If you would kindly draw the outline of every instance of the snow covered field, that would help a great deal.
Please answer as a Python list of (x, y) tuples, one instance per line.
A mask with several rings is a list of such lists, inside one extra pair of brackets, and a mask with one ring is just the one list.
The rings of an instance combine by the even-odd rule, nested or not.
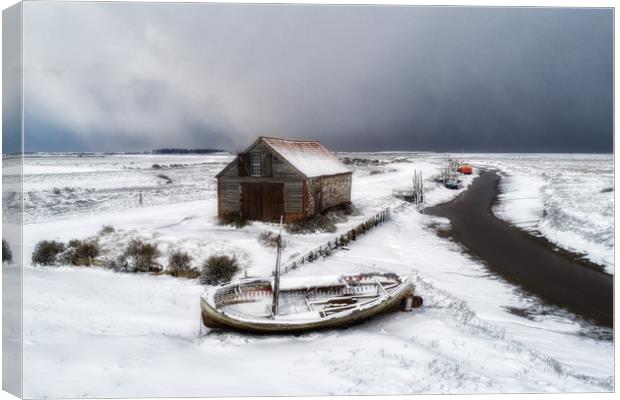
[[(99, 213), (112, 210), (119, 211), (139, 206), (140, 193), (143, 198), (143, 205), (168, 204), (201, 199), (214, 198), (216, 191), (214, 176), (233, 157), (228, 154), (223, 153), (206, 156), (194, 155), (116, 155), (112, 156), (98, 155), (84, 156), (40, 155), (27, 157), (24, 164), (25, 185), (24, 190), (25, 223), (62, 219), (71, 216)], [(15, 207), (17, 199), (4, 198), (2, 207)]]
[[(350, 249), (290, 272), (296, 276), (380, 270), (415, 275), (417, 290), (426, 300), (423, 308), (413, 312), (388, 314), (348, 329), (295, 336), (260, 336), (202, 331), (199, 322), (199, 296), (204, 288), (195, 281), (159, 276), (114, 273), (106, 269), (65, 267), (50, 268), (26, 266), (24, 273), (24, 396), (29, 397), (72, 397), (357, 394), (613, 391), (613, 345), (610, 330), (596, 328), (564, 311), (550, 308), (492, 275), (480, 263), (465, 256), (457, 245), (438, 236), (433, 227), (447, 222), (424, 214), (390, 196), (393, 188), (409, 186), (414, 168), (424, 172), (429, 205), (446, 201), (459, 194), (429, 180), (445, 163), (446, 155), (423, 153), (356, 153), (343, 156), (376, 159), (378, 163), (356, 167), (353, 182), (353, 201), (362, 213), (337, 226), (338, 232), (285, 236), (284, 260), (330, 239), (388, 205), (393, 208), (393, 220), (353, 243)], [(275, 250), (261, 246), (256, 237), (263, 231), (277, 229), (273, 224), (256, 223), (241, 229), (216, 224), (215, 186), (213, 177), (233, 156), (225, 154), (201, 156), (34, 157), (25, 165), (26, 221), (24, 235), (26, 259), (39, 240), (65, 240), (97, 236), (103, 224), (115, 226), (115, 233), (99, 237), (106, 252), (119, 251), (132, 236), (158, 243), (165, 265), (169, 250), (186, 249), (198, 264), (215, 253), (234, 254), (249, 275), (268, 275), (274, 266)], [(512, 160), (497, 156), (493, 165), (512, 165)], [(18, 272), (11, 266), (4, 266), (7, 278)]]

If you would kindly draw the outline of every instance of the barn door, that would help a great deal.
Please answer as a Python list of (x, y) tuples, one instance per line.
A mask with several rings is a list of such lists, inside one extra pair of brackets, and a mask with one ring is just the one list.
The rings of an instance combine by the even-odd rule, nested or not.
[(281, 216), (284, 212), (284, 192), (282, 183), (241, 183), (241, 207), (243, 216), (248, 219), (253, 220), (258, 220), (279, 222)]
[(252, 220), (261, 220), (262, 212), (262, 188), (261, 183), (241, 183), (241, 209), (243, 217)]
[(280, 217), (284, 212), (284, 196), (283, 183), (263, 183), (262, 190), (262, 220), (267, 221), (278, 222), (280, 221)]

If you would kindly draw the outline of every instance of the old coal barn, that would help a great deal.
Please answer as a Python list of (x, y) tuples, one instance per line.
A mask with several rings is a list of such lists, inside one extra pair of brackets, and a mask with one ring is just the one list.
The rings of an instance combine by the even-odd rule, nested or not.
[(235, 216), (241, 216), (250, 220), (279, 221), (282, 215), (286, 223), (303, 220), (331, 207), (350, 202), (351, 190), (352, 172), (318, 141), (299, 140), (259, 137), (248, 149), (241, 153), (217, 175), (218, 205), (218, 216), (223, 219)]

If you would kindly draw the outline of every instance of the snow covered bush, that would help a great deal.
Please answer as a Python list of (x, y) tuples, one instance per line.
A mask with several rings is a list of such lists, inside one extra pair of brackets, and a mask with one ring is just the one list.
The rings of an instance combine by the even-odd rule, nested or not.
[(108, 264), (109, 267), (122, 272), (157, 272), (161, 271), (161, 267), (156, 261), (156, 259), (160, 254), (156, 244), (148, 243), (138, 239), (132, 239), (123, 253), (115, 260)]
[(214, 285), (230, 281), (240, 269), (237, 261), (235, 257), (231, 257), (224, 255), (215, 255), (209, 257), (204, 264), (201, 271), (201, 283), (205, 284)]
[(12, 253), (9, 246), (7, 241), (3, 239), (2, 240), (2, 263), (6, 262), (11, 263), (12, 261)]
[(191, 262), (192, 258), (187, 252), (179, 251), (174, 251), (169, 255), (168, 264), (168, 268), (167, 272), (171, 275), (176, 277), (183, 276), (193, 278), (197, 277), (197, 272), (191, 268)]
[(115, 230), (113, 226), (109, 225), (103, 225), (102, 228), (99, 233), (101, 235), (110, 234), (114, 232), (115, 232)]
[(100, 249), (98, 243), (94, 241), (83, 241), (76, 239), (69, 241), (68, 245), (60, 258), (65, 262), (78, 266), (88, 266), (92, 265), (92, 260), (100, 255)]
[(43, 240), (36, 244), (34, 251), (32, 255), (32, 264), (49, 265), (53, 265), (58, 263), (58, 256), (65, 251), (65, 245), (60, 242)]

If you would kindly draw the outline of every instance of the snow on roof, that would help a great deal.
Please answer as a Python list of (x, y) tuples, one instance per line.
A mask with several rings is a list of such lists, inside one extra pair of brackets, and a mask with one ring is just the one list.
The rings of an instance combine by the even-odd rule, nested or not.
[(328, 150), (318, 141), (297, 140), (262, 137), (262, 140), (272, 148), (295, 168), (307, 177), (315, 177), (327, 175), (333, 175), (352, 172), (333, 154)]

